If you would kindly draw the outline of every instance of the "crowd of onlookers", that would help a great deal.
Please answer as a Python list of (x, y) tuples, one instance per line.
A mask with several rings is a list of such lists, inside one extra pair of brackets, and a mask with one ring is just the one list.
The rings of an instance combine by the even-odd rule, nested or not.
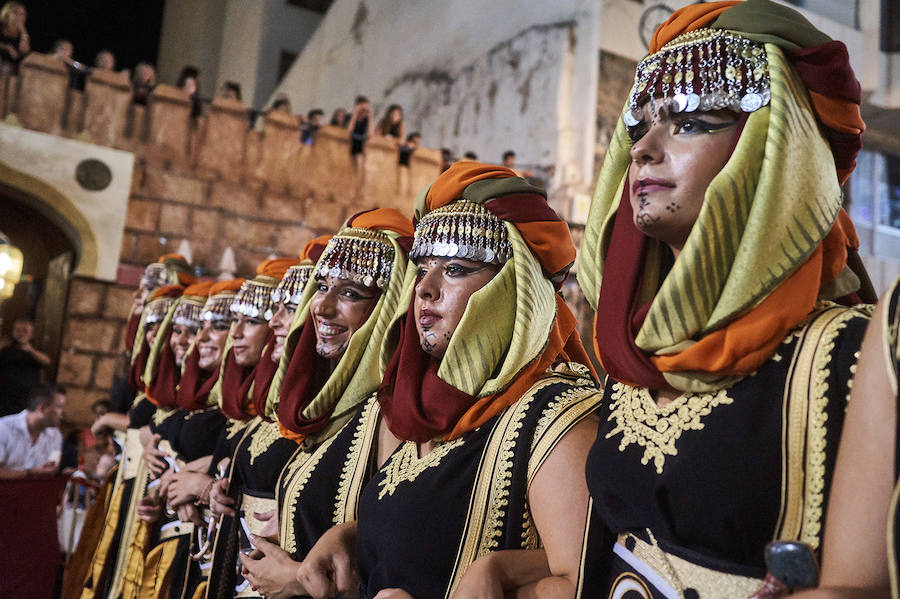
[[(346, 129), (350, 143), (350, 151), (358, 168), (364, 160), (366, 141), (375, 134), (396, 143), (398, 154), (398, 165), (409, 166), (411, 157), (420, 144), (421, 136), (417, 131), (407, 133), (401, 105), (391, 104), (377, 123), (370, 101), (364, 96), (357, 96), (352, 112), (342, 108), (335, 108), (327, 124)], [(27, 12), (23, 3), (13, 0), (5, 3), (0, 10), (0, 69), (6, 73), (16, 73), (20, 62), (32, 50), (30, 39), (26, 26)], [(110, 49), (103, 49), (96, 54), (92, 65), (74, 60), (75, 49), (71, 41), (59, 38), (52, 46), (51, 54), (59, 58), (68, 68), (70, 75), (70, 88), (82, 90), (88, 75), (97, 71), (116, 71), (116, 56)], [(254, 127), (260, 116), (272, 111), (290, 114), (297, 119), (302, 144), (313, 145), (318, 131), (325, 123), (325, 111), (316, 107), (305, 114), (294, 114), (287, 96), (280, 93), (267, 110), (248, 109), (249, 126)], [(213, 99), (200, 96), (200, 70), (188, 64), (181, 71), (175, 85), (189, 96), (191, 103), (191, 117), (200, 117)], [(133, 102), (145, 106), (149, 96), (157, 84), (157, 72), (150, 62), (141, 61), (132, 69), (130, 77)], [(217, 91), (215, 96), (242, 101), (241, 85), (234, 81), (224, 81)], [(458, 159), (450, 148), (442, 148), (442, 170)], [(509, 150), (503, 154), (502, 165), (515, 169), (515, 152)], [(478, 159), (474, 152), (466, 151), (461, 158)], [(526, 171), (519, 174), (530, 178), (531, 172)]]

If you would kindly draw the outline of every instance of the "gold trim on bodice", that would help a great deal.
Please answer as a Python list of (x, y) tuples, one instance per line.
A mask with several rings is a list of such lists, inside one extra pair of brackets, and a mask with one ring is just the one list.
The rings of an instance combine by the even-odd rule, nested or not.
[(630, 444), (637, 444), (645, 449), (640, 463), (647, 465), (651, 459), (658, 475), (663, 473), (666, 456), (677, 456), (676, 443), (685, 431), (704, 429), (701, 418), (709, 414), (716, 406), (732, 404), (733, 400), (724, 388), (714, 393), (684, 393), (665, 406), (658, 406), (648, 389), (615, 382), (611, 399), (611, 411), (607, 420), (614, 420), (616, 426), (604, 436), (608, 439), (622, 432), (618, 449), (623, 452)]

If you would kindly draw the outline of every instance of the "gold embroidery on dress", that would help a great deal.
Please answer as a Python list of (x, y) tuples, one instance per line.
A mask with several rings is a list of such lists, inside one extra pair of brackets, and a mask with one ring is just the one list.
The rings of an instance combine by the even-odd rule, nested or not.
[(819, 548), (824, 506), (824, 493), (826, 469), (826, 448), (828, 392), (829, 386), (828, 379), (831, 373), (831, 366), (837, 337), (851, 319), (859, 314), (851, 310), (845, 310), (827, 327), (816, 350), (812, 366), (814, 378), (810, 404), (811, 414), (809, 420), (808, 439), (808, 453), (806, 473), (806, 493), (801, 540), (815, 549)]
[(589, 379), (577, 381), (580, 386), (573, 387), (558, 395), (547, 405), (537, 423), (532, 443), (528, 465), (528, 482), (529, 486), (534, 476), (557, 443), (569, 429), (582, 420), (585, 416), (596, 408), (602, 400), (602, 394)]
[(226, 430), (226, 435), (229, 440), (233, 438), (238, 434), (244, 429), (246, 422), (239, 420), (231, 420)]
[(530, 512), (530, 508), (526, 499), (525, 509), (524, 511), (522, 523), (521, 544), (522, 549), (536, 549), (540, 547), (540, 542), (539, 535)]
[(366, 465), (378, 424), (379, 404), (373, 395), (364, 406), (359, 423), (355, 429), (340, 476), (333, 515), (333, 524), (338, 525), (355, 518), (357, 504), (360, 490), (364, 483)]
[(616, 382), (613, 386), (611, 413), (607, 420), (614, 420), (617, 426), (604, 437), (610, 438), (619, 433), (623, 435), (618, 448), (622, 452), (633, 442), (645, 448), (641, 463), (647, 465), (652, 458), (657, 473), (662, 474), (666, 456), (677, 456), (676, 442), (686, 430), (703, 430), (702, 417), (708, 415), (714, 407), (734, 403), (724, 388), (714, 393), (685, 393), (663, 407), (658, 406), (647, 389)]
[(248, 450), (250, 457), (250, 466), (254, 464), (256, 458), (263, 454), (277, 441), (282, 438), (282, 436), (277, 422), (262, 421), (251, 434)]
[(412, 482), (423, 472), (429, 468), (438, 466), (443, 458), (452, 450), (464, 444), (464, 439), (461, 437), (452, 441), (438, 443), (431, 452), (422, 458), (418, 458), (418, 448), (415, 442), (405, 441), (400, 449), (393, 455), (384, 467), (385, 477), (379, 484), (380, 489), (378, 499), (382, 499), (385, 494), (392, 495), (399, 485), (405, 482)]
[(167, 419), (175, 413), (176, 409), (166, 409), (158, 406), (152, 417), (154, 424), (158, 427)]
[(283, 546), (288, 553), (296, 553), (296, 540), (294, 534), (293, 523), (300, 495), (315, 468), (337, 435), (334, 435), (316, 448), (314, 452), (310, 453), (301, 450), (295, 453), (291, 464), (284, 470), (284, 475), (288, 480), (285, 489), (287, 512), (282, 531), (284, 539), (287, 532), (286, 540)]

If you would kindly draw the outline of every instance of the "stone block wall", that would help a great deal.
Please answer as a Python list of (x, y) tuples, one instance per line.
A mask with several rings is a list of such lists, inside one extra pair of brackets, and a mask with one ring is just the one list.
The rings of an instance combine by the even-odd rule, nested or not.
[(67, 72), (54, 57), (32, 53), (22, 62), (19, 75), (0, 81), (0, 119), (29, 129), (133, 152), (136, 158), (120, 255), (120, 276), (115, 283), (83, 278), (73, 279), (70, 291), (57, 380), (71, 388), (66, 419), (79, 425), (90, 422), (90, 403), (108, 393), (116, 358), (123, 346), (124, 330), (132, 294), (143, 266), (164, 253), (177, 251), (184, 240), (190, 244), (194, 264), (216, 276), (226, 247), (234, 252), (238, 275), (253, 275), (256, 264), (271, 255), (293, 256), (314, 236), (335, 231), (348, 216), (371, 207), (393, 207), (410, 214), (415, 193), (440, 173), (440, 151), (423, 148), (415, 152), (409, 168), (397, 166), (397, 148), (387, 140), (376, 138), (368, 142), (365, 172), (357, 174), (350, 159), (348, 134), (340, 128), (322, 127), (313, 145), (302, 145), (296, 118), (276, 112), (263, 117), (261, 130), (250, 129), (247, 109), (237, 101), (217, 99), (208, 108), (206, 116), (191, 119), (189, 97), (174, 87), (159, 85), (150, 96), (146, 107), (133, 104), (126, 75), (101, 72), (88, 77), (84, 92), (67, 89)]

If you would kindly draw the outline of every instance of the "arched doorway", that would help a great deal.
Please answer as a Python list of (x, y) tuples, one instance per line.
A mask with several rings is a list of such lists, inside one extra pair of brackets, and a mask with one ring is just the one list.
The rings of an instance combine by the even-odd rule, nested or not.
[(9, 336), (13, 320), (21, 316), (28, 316), (35, 321), (34, 345), (51, 357), (51, 363), (44, 371), (45, 380), (52, 382), (56, 379), (70, 277), (79, 260), (82, 243), (77, 234), (64, 218), (38, 199), (26, 196), (24, 192), (0, 183), (0, 230), (22, 251), (24, 260), (22, 281), (15, 288), (13, 297), (0, 303), (0, 334), (4, 339)]

